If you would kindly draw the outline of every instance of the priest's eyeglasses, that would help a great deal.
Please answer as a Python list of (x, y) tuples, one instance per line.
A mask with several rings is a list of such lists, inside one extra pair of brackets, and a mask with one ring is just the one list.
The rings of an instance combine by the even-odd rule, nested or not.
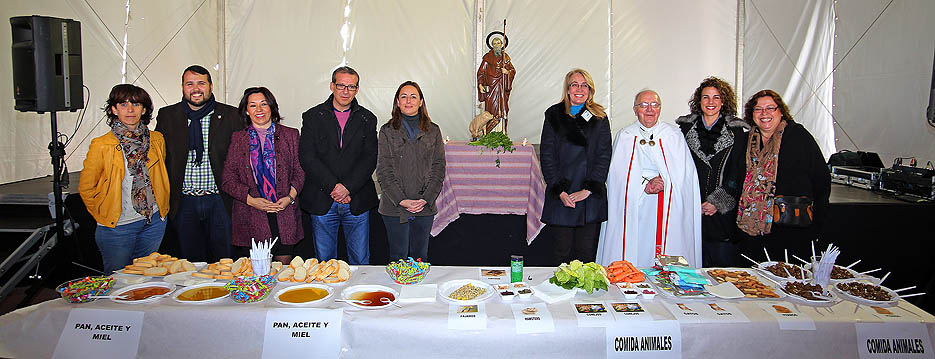
[(641, 109), (645, 109), (651, 106), (652, 108), (657, 109), (661, 106), (661, 104), (657, 102), (641, 102), (636, 105)]
[(756, 107), (753, 109), (753, 113), (757, 114), (761, 113), (770, 114), (774, 113), (778, 108), (777, 106), (770, 106), (766, 107)]

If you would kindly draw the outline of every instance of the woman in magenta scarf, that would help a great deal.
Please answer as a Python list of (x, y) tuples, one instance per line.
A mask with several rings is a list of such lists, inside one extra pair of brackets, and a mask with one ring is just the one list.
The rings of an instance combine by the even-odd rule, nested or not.
[(265, 87), (252, 87), (245, 90), (238, 109), (244, 121), (245, 129), (233, 133), (223, 173), (222, 190), (231, 195), (234, 200), (232, 211), (232, 243), (242, 256), (247, 256), (252, 238), (261, 241), (279, 238), (272, 251), (274, 259), (287, 263), (291, 260), (294, 245), (304, 237), (299, 208), (294, 202), (304, 183), (305, 175), (298, 161), (298, 142), (299, 132), (295, 129), (280, 124), (281, 118), (276, 100), (272, 93)]

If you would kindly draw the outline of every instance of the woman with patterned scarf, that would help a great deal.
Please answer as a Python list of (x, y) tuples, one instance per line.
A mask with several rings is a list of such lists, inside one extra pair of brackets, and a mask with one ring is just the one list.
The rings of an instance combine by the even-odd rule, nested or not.
[(235, 247), (235, 252), (242, 256), (248, 256), (252, 237), (258, 241), (279, 238), (271, 252), (275, 259), (287, 264), (292, 258), (294, 245), (304, 237), (299, 207), (295, 203), (295, 198), (302, 190), (306, 176), (298, 161), (298, 130), (280, 124), (281, 118), (276, 100), (272, 93), (265, 87), (252, 87), (245, 90), (238, 109), (244, 121), (244, 129), (232, 135), (223, 173), (221, 189), (234, 198), (232, 213), (232, 243)]
[(810, 242), (818, 238), (820, 227), (827, 217), (830, 191), (830, 173), (818, 144), (804, 126), (793, 121), (790, 111), (777, 92), (770, 90), (763, 90), (754, 94), (745, 104), (744, 119), (755, 128), (749, 134), (746, 153), (746, 174), (738, 207), (737, 224), (747, 237), (741, 242), (741, 252), (752, 258), (765, 258), (764, 247), (769, 253), (771, 258), (783, 258), (786, 248), (791, 255), (807, 256), (810, 251)]
[(158, 250), (164, 234), (166, 223), (165, 218), (169, 211), (169, 186), (165, 163), (165, 143), (162, 134), (148, 129), (153, 109), (151, 98), (142, 88), (129, 84), (121, 84), (113, 87), (104, 108), (111, 131), (91, 141), (80, 179), (79, 188), (80, 195), (88, 210), (98, 224), (95, 233), (95, 239), (101, 253), (105, 275), (130, 264), (133, 258), (144, 256)]
[(698, 173), (702, 206), (702, 266), (707, 267), (731, 267), (739, 265), (739, 252), (736, 244), (741, 238), (737, 230), (736, 219), (736, 209), (746, 171), (744, 158), (749, 125), (737, 118), (737, 105), (732, 87), (725, 81), (716, 77), (707, 77), (696, 89), (689, 103), (691, 114), (679, 117), (676, 121), (685, 137)]

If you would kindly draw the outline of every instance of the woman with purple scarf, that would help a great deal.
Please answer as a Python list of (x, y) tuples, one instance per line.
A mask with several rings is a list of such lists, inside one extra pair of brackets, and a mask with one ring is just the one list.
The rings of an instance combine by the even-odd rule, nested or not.
[(161, 133), (147, 129), (153, 112), (152, 100), (144, 89), (130, 84), (120, 84), (113, 87), (104, 108), (111, 130), (106, 134), (92, 140), (79, 181), (79, 193), (89, 212), (98, 224), (95, 233), (95, 240), (101, 253), (105, 276), (128, 265), (134, 258), (145, 256), (157, 250), (161, 243), (166, 226), (165, 218), (169, 211), (169, 185), (165, 162), (165, 142)]
[(232, 243), (241, 256), (247, 256), (252, 240), (262, 241), (279, 238), (271, 252), (275, 259), (287, 264), (292, 258), (294, 245), (304, 237), (299, 208), (294, 201), (304, 185), (305, 175), (298, 161), (298, 130), (280, 124), (281, 118), (276, 100), (272, 93), (265, 87), (252, 87), (245, 90), (239, 105), (239, 111), (243, 119), (245, 128), (233, 134), (224, 166), (221, 189), (234, 198), (232, 213)]

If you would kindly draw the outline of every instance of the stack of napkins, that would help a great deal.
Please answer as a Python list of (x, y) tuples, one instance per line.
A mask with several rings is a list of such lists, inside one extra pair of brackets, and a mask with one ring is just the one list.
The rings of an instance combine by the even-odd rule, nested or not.
[(551, 283), (547, 279), (541, 283), (533, 287), (533, 294), (547, 303), (552, 304), (561, 301), (568, 300), (574, 297), (576, 290), (574, 289), (566, 289)]
[(417, 285), (405, 285), (401, 288), (399, 301), (403, 303), (414, 303), (435, 302), (437, 289), (437, 284), (419, 284)]

